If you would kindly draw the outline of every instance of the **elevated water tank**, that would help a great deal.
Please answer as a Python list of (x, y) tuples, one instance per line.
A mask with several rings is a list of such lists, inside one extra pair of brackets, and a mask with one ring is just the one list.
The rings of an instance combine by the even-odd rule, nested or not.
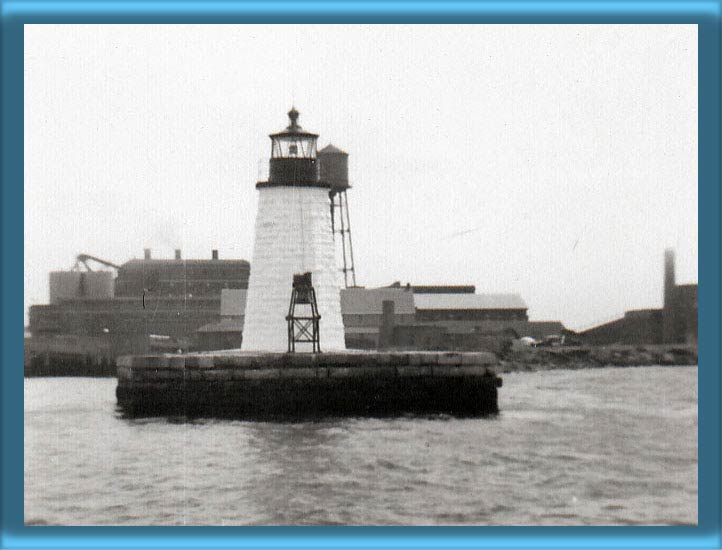
[(343, 190), (349, 188), (348, 179), (348, 153), (330, 144), (317, 153), (317, 159), (319, 167), (319, 181), (330, 183), (332, 190)]

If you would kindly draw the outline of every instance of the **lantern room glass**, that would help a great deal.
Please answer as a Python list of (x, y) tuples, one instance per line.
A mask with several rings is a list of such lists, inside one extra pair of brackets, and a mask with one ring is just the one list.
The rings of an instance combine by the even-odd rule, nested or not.
[(272, 136), (272, 147), (271, 158), (296, 158), (315, 159), (317, 146), (316, 137), (312, 135), (292, 134)]

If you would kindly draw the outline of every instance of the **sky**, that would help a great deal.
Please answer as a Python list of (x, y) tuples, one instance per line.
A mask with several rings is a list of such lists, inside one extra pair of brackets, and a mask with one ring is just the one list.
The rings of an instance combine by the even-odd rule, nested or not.
[(251, 259), (257, 198), (255, 184), (271, 152), (268, 134), (285, 128), (292, 104), (300, 111), (299, 124), (320, 135), (319, 149), (331, 142), (349, 153), (349, 203), (357, 283), (371, 288), (397, 282), (417, 284), (474, 284), (480, 293), (520, 293), (532, 320), (559, 320), (576, 331), (614, 319), (631, 309), (661, 307), (663, 254), (667, 246), (676, 249), (678, 283), (697, 282), (697, 28), (693, 25), (209, 25), (25, 25), (25, 122), (24, 233), (25, 309), (48, 301), (48, 272), (72, 268), (77, 254), (86, 253), (121, 264), (151, 248), (155, 257), (171, 257), (178, 247), (186, 258), (209, 258), (213, 248), (224, 258)]

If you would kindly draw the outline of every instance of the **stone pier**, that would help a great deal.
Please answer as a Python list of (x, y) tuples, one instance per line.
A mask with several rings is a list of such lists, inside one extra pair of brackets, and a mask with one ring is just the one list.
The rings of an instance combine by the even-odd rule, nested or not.
[(384, 352), (347, 352), (312, 354), (298, 353), (256, 353), (235, 351), (204, 354), (133, 356), (119, 357), (117, 364), (118, 385), (116, 393), (119, 406), (127, 416), (181, 415), (193, 417), (220, 417), (246, 419), (287, 418), (311, 418), (341, 416), (390, 416), (406, 414), (447, 414), (457, 416), (480, 416), (498, 413), (497, 390), (502, 381), (495, 373), (496, 357), (489, 353)]

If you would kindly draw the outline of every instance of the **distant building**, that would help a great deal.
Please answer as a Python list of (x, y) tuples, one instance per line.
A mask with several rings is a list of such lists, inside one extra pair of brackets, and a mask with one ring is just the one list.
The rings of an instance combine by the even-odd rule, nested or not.
[(416, 314), (413, 292), (408, 288), (387, 288), (370, 289), (360, 288), (341, 289), (341, 304), (347, 348), (356, 349), (377, 349), (389, 346), (393, 337), (393, 327), (399, 325), (403, 326), (415, 324)]
[(156, 259), (151, 257), (151, 250), (145, 249), (143, 259), (133, 259), (119, 266), (117, 278), (115, 280), (115, 296), (137, 298), (143, 295), (170, 298), (192, 299), (197, 298), (212, 298), (219, 301), (222, 289), (247, 289), (250, 270), (250, 263), (244, 260), (220, 260), (217, 251), (213, 249), (211, 259), (182, 259), (180, 250), (176, 250), (174, 259)]
[[(179, 250), (173, 259), (153, 259), (147, 249), (143, 259), (131, 260), (118, 266), (114, 285), (108, 287), (105, 281), (111, 273), (95, 278), (92, 292), (88, 291), (88, 276), (80, 277), (77, 272), (64, 272), (51, 278), (54, 299), (52, 304), (31, 306), (29, 314), (31, 338), (26, 339), (27, 354), (57, 353), (66, 348), (70, 353), (104, 357), (109, 361), (122, 354), (241, 348), (242, 342), (250, 264), (244, 260), (220, 260), (216, 251), (209, 260), (182, 259)], [(346, 347), (353, 349), (498, 350), (500, 343), (527, 336), (537, 340), (566, 331), (561, 323), (529, 321), (526, 302), (517, 294), (477, 294), (474, 285), (403, 285), (395, 283), (388, 287), (376, 288), (353, 287), (339, 290)]]
[(698, 284), (676, 285), (675, 255), (673, 250), (669, 249), (665, 251), (665, 275), (663, 309), (663, 343), (697, 343), (698, 325)]
[(527, 306), (521, 297), (515, 294), (496, 294), (446, 293), (438, 293), (424, 293), (416, 294), (414, 300), (417, 312), (417, 321), (424, 322), (469, 321), (485, 321), (489, 320), (506, 321), (518, 320), (527, 321)]
[[(474, 286), (416, 286), (395, 284), (389, 287), (341, 289), (341, 307), (345, 332), (345, 343), (348, 348), (373, 350), (378, 349), (467, 350), (497, 350), (501, 342), (526, 336), (540, 340), (546, 336), (565, 333), (561, 322), (532, 322), (527, 319), (527, 306), (519, 295), (475, 294)], [(203, 326), (196, 331), (196, 346), (205, 350), (239, 347), (242, 336), (245, 300), (245, 290), (224, 290), (221, 299), (221, 321)]]
[(698, 316), (698, 284), (676, 285), (674, 250), (667, 249), (664, 258), (664, 282), (663, 305), (661, 309), (628, 310), (622, 318), (589, 329), (579, 334), (585, 342), (599, 345), (616, 344), (671, 344), (680, 343), (697, 344)]
[(237, 349), (241, 348), (244, 316), (247, 294), (247, 289), (221, 289), (220, 321), (206, 324), (195, 331), (193, 346), (193, 350), (202, 350)]
[[(142, 353), (156, 350), (185, 349), (191, 346), (194, 332), (202, 326), (221, 321), (221, 294), (223, 289), (247, 289), (250, 264), (244, 260), (221, 260), (214, 249), (211, 259), (183, 260), (178, 249), (174, 259), (153, 259), (147, 249), (142, 260), (131, 260), (120, 266), (110, 296), (97, 297), (95, 293), (81, 292), (82, 287), (73, 283), (82, 279), (73, 272), (63, 272), (67, 277), (53, 276), (50, 280), (54, 298), (51, 304), (31, 306), (29, 310), (29, 329), (32, 335), (30, 349), (46, 349), (61, 336), (81, 336), (101, 341), (95, 348), (106, 350), (111, 357), (123, 354)], [(58, 280), (62, 280), (62, 288), (58, 290)], [(92, 277), (96, 272), (86, 274)]]
[(474, 285), (409, 286), (412, 290), (416, 316), (414, 323), (406, 323), (394, 326), (393, 337), (388, 340), (391, 347), (406, 349), (437, 350), (479, 350), (500, 351), (506, 342), (526, 336), (540, 339), (545, 336), (562, 333), (565, 329), (560, 322), (533, 322), (528, 320), (527, 305), (518, 294), (476, 294)]
[(580, 335), (584, 342), (597, 345), (620, 344), (630, 345), (645, 344), (660, 344), (664, 341), (662, 336), (663, 310), (659, 309), (628, 310), (622, 318), (597, 326), (582, 332)]

